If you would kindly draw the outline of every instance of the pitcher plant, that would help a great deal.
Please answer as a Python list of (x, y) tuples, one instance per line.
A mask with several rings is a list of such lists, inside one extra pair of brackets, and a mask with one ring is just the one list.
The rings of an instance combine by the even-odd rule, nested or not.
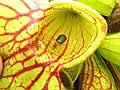
[[(107, 60), (111, 62), (112, 66), (111, 67), (115, 69), (116, 77), (120, 77), (120, 67), (119, 69), (120, 63), (120, 50), (119, 45), (120, 33), (114, 34), (116, 35), (111, 34), (106, 36), (108, 28), (108, 24), (101, 14), (108, 16), (109, 13), (105, 14), (100, 12), (89, 6), (77, 1), (57, 1), (45, 2), (41, 0), (0, 0), (0, 54), (3, 60), (4, 66), (3, 64), (4, 69), (0, 79), (0, 90), (71, 90), (75, 89), (74, 84), (78, 77), (80, 77), (79, 82), (79, 90), (117, 90), (116, 82), (107, 65), (102, 58), (103, 56)], [(96, 51), (97, 47), (99, 49)], [(112, 8), (110, 12), (113, 10)], [(117, 67), (117, 69), (114, 68)]]

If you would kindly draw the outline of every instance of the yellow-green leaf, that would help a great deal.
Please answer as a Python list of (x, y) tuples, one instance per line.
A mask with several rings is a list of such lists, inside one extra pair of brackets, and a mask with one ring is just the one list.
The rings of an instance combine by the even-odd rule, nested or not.
[(117, 90), (116, 87), (113, 76), (112, 75), (106, 65), (101, 57), (98, 53), (94, 53), (96, 54), (93, 54), (90, 58), (85, 61), (83, 68), (82, 74), (81, 74), (79, 82), (80, 82), (79, 85), (80, 83), (79, 87), (79, 90)]
[(76, 0), (74, 1), (79, 1), (91, 7), (96, 10), (101, 14), (107, 16), (109, 16), (112, 12), (116, 4), (117, 0)]
[(112, 33), (108, 35), (105, 37), (105, 39), (98, 49), (98, 50), (103, 57), (107, 60), (115, 64), (120, 66), (120, 33)]
[(79, 64), (74, 66), (66, 69), (60, 73), (60, 76), (62, 81), (64, 85), (67, 89), (72, 90), (75, 88), (74, 85), (74, 84), (78, 77), (82, 69), (83, 65), (83, 63), (81, 63)]

